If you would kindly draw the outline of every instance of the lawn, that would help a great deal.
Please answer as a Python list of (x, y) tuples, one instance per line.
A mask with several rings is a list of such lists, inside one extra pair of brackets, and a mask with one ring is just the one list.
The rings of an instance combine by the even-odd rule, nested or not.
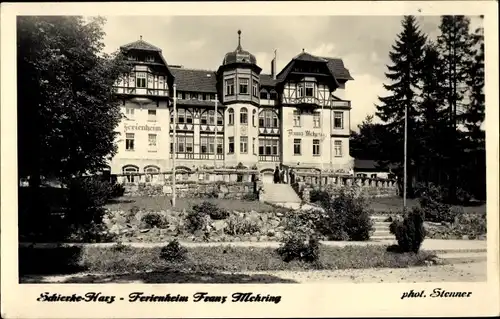
[[(376, 198), (369, 199), (370, 206), (374, 211), (376, 213), (384, 213), (397, 212), (402, 210), (403, 204), (403, 199), (400, 197), (382, 197)], [(482, 213), (486, 212), (486, 204), (482, 203), (477, 203), (477, 205), (461, 206), (465, 213)], [(407, 199), (407, 207), (410, 208), (414, 207), (419, 206), (418, 199)]]
[[(275, 207), (258, 201), (248, 201), (232, 199), (205, 198), (178, 198), (176, 201), (176, 205), (175, 209), (180, 210), (187, 210), (191, 209), (193, 205), (199, 204), (204, 201), (208, 201), (216, 204), (221, 208), (232, 211), (232, 210), (241, 211), (249, 211), (254, 210), (258, 212), (270, 211), (276, 209)], [(136, 206), (141, 209), (149, 211), (158, 211), (162, 210), (173, 209), (171, 202), (171, 197), (163, 196), (158, 196), (156, 197), (122, 197), (111, 201), (106, 207), (111, 210), (118, 210), (129, 211), (132, 207)]]
[[(40, 274), (64, 274), (82, 272), (116, 274), (171, 270), (182, 271), (209, 272), (274, 271), (284, 270), (293, 271), (327, 269), (395, 268), (415, 266), (422, 266), (428, 260), (434, 256), (434, 252), (422, 251), (417, 254), (409, 253), (404, 254), (387, 252), (386, 247), (378, 245), (337, 247), (320, 246), (320, 258), (318, 263), (308, 263), (300, 261), (283, 262), (274, 248), (240, 247), (230, 246), (188, 247), (186, 261), (180, 262), (170, 262), (160, 258), (161, 247), (145, 248), (132, 247), (118, 244), (113, 246), (103, 247), (89, 246), (81, 248), (77, 247), (53, 248), (20, 248), (20, 275)], [(50, 266), (45, 260), (51, 260)]]

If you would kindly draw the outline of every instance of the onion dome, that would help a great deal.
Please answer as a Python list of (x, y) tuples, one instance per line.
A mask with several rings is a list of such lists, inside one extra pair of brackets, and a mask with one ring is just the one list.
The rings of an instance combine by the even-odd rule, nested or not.
[(241, 45), (241, 30), (238, 30), (238, 45), (235, 51), (229, 52), (225, 55), (224, 59), (222, 64), (225, 65), (236, 63), (241, 63), (256, 64), (256, 59), (254, 55), (247, 51), (243, 50), (242, 46)]

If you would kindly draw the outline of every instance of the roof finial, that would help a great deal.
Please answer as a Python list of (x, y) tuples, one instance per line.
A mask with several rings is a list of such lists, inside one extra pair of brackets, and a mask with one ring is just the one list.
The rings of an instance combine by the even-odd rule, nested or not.
[(242, 50), (241, 43), (241, 30), (238, 30), (238, 45), (237, 50)]
[(142, 35), (140, 35), (140, 40), (142, 40)]
[(303, 54), (305, 51), (304, 47), (302, 50)]

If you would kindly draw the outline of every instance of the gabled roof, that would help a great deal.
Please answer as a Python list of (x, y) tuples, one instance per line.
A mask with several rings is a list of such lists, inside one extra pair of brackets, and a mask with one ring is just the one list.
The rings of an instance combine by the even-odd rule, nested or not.
[(314, 56), (306, 52), (303, 52), (293, 58), (293, 60), (311, 62), (327, 62), (327, 60), (323, 58)]
[(141, 39), (122, 46), (120, 48), (125, 50), (129, 50), (134, 49), (139, 50), (154, 51), (159, 52), (163, 51), (159, 48), (143, 40), (142, 41), (142, 36)]
[(325, 57), (321, 58), (328, 61), (328, 67), (332, 73), (333, 74), (334, 74), (337, 79), (344, 80), (354, 80), (351, 76), (349, 70), (345, 68), (342, 59), (336, 58), (330, 58)]
[(169, 68), (171, 72), (175, 78), (175, 82), (178, 91), (184, 91), (212, 93), (217, 93), (216, 86), (217, 82), (216, 75), (215, 71), (207, 70), (198, 70), (194, 69), (178, 68), (170, 66)]
[(278, 80), (273, 79), (271, 75), (269, 74), (260, 74), (260, 85), (263, 86), (275, 86), (277, 81)]

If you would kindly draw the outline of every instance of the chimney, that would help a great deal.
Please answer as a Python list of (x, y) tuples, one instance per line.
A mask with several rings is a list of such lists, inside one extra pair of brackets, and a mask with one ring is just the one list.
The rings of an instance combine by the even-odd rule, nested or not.
[(277, 79), (276, 78), (276, 63), (277, 61), (276, 56), (276, 51), (278, 50), (274, 50), (274, 57), (272, 61), (271, 62), (271, 75), (273, 80)]

